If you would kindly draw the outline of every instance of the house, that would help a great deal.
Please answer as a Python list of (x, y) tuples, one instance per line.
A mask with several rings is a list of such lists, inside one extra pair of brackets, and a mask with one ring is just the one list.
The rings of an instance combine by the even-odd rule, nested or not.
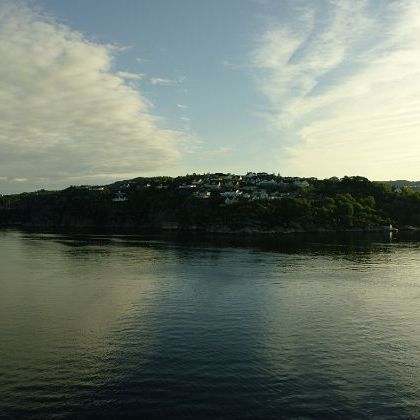
[(226, 205), (229, 205), (237, 202), (238, 200), (238, 198), (236, 197), (226, 197), (225, 202)]
[(271, 194), (269, 198), (271, 199), (269, 200), (280, 200), (284, 198), (289, 196), (291, 194), (289, 193), (285, 193), (278, 192)]
[(257, 187), (253, 185), (249, 186), (250, 185), (241, 187), (241, 191), (247, 191), (251, 192), (257, 190)]
[(287, 190), (290, 188), (290, 184), (288, 183), (286, 183), (282, 180), (280, 180), (277, 184), (278, 190), (286, 191)]
[(277, 185), (277, 181), (274, 179), (271, 179), (267, 180), (260, 180), (258, 183), (259, 186), (275, 186)]
[(334, 176), (332, 178), (331, 176), (328, 180), (332, 182), (336, 183), (340, 182), (340, 179), (338, 177)]
[(257, 175), (259, 178), (265, 178), (269, 177), (269, 174), (266, 172), (258, 172)]
[(216, 190), (221, 188), (221, 183), (220, 179), (213, 178), (208, 181), (208, 182), (205, 186), (210, 189), (212, 190)]
[(257, 190), (253, 192), (251, 200), (253, 201), (258, 200), (265, 200), (269, 199), (269, 196), (265, 190)]
[(194, 191), (193, 194), (194, 197), (202, 199), (206, 199), (210, 198), (211, 194), (211, 192), (209, 191)]
[(231, 179), (224, 183), (224, 186), (229, 188), (233, 188), (237, 189), (240, 185), (240, 181), (234, 178)]
[(113, 202), (124, 202), (128, 200), (128, 199), (125, 193), (120, 192), (122, 191), (117, 191), (115, 195), (112, 199)]
[(234, 191), (228, 191), (220, 193), (220, 196), (226, 198), (237, 198), (241, 196), (242, 194), (242, 192), (238, 190)]
[(301, 188), (305, 188), (310, 186), (309, 182), (308, 182), (305, 180), (296, 180), (292, 183), (296, 186), (297, 186)]
[(257, 176), (257, 174), (253, 172), (248, 172), (245, 176), (246, 179), (248, 180), (255, 179)]
[(178, 187), (178, 188), (183, 190), (194, 189), (198, 186), (197, 185), (189, 184), (183, 184)]
[(221, 180), (231, 180), (233, 177), (234, 176), (229, 173), (230, 174), (219, 173), (215, 173), (214, 176), (215, 177), (219, 178)]

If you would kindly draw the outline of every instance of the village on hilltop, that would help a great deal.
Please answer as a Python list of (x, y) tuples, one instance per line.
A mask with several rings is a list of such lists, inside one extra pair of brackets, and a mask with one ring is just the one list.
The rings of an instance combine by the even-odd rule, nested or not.
[[(240, 200), (279, 200), (285, 197), (297, 197), (314, 182), (317, 178), (283, 177), (279, 175), (271, 174), (264, 172), (249, 172), (245, 175), (218, 173), (199, 175), (194, 174), (173, 178), (168, 177), (138, 178), (128, 181), (117, 182), (108, 186), (114, 191), (113, 202), (123, 202), (128, 200), (128, 190), (139, 190), (152, 188), (160, 190), (178, 190), (180, 194), (189, 194), (199, 199), (208, 199), (214, 196), (218, 196), (222, 198), (225, 204), (232, 204)], [(334, 177), (329, 179), (334, 182), (339, 182), (338, 178)], [(96, 189), (104, 189), (104, 187), (90, 187)]]

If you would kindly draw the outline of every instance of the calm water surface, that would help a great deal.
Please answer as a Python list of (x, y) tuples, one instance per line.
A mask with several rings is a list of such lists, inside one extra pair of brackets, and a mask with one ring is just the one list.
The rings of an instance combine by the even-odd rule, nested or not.
[(107, 235), (40, 234), (8, 230), (0, 232), (0, 418), (141, 418), (288, 418), (420, 418), (420, 242), (374, 238), (330, 240), (303, 237), (287, 240), (196, 239)]

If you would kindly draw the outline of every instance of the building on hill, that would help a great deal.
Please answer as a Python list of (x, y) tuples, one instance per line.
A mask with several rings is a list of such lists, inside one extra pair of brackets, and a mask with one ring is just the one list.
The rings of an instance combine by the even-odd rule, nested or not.
[(124, 193), (120, 191), (117, 191), (115, 195), (112, 199), (113, 202), (124, 202), (128, 200), (127, 195)]

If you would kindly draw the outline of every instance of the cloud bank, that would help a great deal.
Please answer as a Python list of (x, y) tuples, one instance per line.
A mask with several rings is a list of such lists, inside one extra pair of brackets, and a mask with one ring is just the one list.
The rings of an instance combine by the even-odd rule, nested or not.
[(408, 0), (377, 2), (365, 0), (332, 0), (316, 2), (309, 1), (288, 3), (289, 20), (272, 22), (259, 39), (251, 58), (253, 67), (257, 70), (258, 87), (270, 102), (270, 110), (264, 113), (269, 126), (281, 140), (282, 146), (280, 152), (285, 172), (321, 176), (352, 174), (365, 174), (374, 179), (405, 178), (420, 178), (419, 160), (420, 156), (420, 3)]
[(117, 51), (116, 47), (89, 42), (83, 35), (68, 28), (18, 2), (1, 2), (0, 10), (0, 193), (44, 187), (63, 186), (80, 183), (97, 183), (124, 176), (134, 176), (144, 172), (162, 170), (179, 158), (177, 143), (182, 140), (183, 133), (159, 128), (157, 117), (152, 114), (150, 103), (130, 81), (141, 79), (141, 74), (113, 71), (113, 58)]

